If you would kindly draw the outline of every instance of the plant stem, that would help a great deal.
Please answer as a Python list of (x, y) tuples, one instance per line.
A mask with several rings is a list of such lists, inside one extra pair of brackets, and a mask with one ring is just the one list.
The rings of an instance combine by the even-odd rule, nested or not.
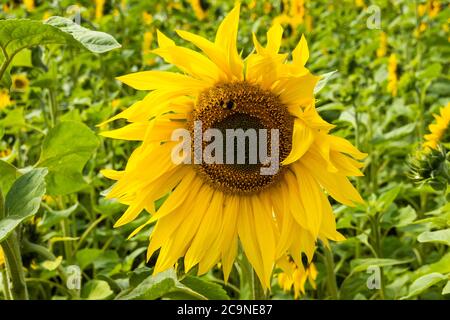
[(11, 294), (14, 300), (28, 300), (28, 291), (26, 285), (23, 269), (20, 250), (18, 242), (17, 236), (14, 232), (9, 238), (2, 242), (2, 247), (4, 252), (6, 264), (7, 269), (12, 283)]
[(267, 298), (265, 291), (262, 286), (258, 277), (255, 271), (252, 268), (252, 295), (254, 300), (266, 300)]
[(327, 271), (327, 276), (328, 290), (332, 300), (338, 300), (339, 298), (338, 290), (334, 269), (334, 260), (333, 255), (330, 248), (325, 246), (324, 250), (325, 256), (325, 260), (324, 260)]
[(3, 289), (5, 297), (5, 300), (12, 300), (12, 297), (9, 285), (9, 277), (6, 271), (6, 269), (2, 269), (1, 271), (3, 283)]
[[(376, 252), (377, 256), (377, 258), (382, 258), (382, 254), (381, 233), (381, 229), (379, 224), (379, 220), (380, 218), (378, 212), (372, 220), (372, 226), (374, 238), (375, 243), (374, 248)], [(384, 268), (380, 267), (380, 298), (384, 300), (386, 298), (385, 289), (385, 282), (383, 269)]]

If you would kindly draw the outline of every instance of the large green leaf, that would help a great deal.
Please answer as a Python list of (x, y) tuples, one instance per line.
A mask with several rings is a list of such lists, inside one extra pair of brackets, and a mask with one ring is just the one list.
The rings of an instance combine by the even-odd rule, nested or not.
[(12, 165), (4, 161), (0, 160), (0, 190), (1, 188), (3, 195), (7, 194), (10, 188), (14, 182), (20, 175), (20, 174), (16, 168)]
[(11, 58), (21, 50), (38, 45), (55, 44), (81, 45), (94, 53), (102, 53), (120, 47), (120, 45), (111, 35), (101, 32), (89, 30), (81, 26), (66, 18), (54, 16), (43, 22), (38, 20), (18, 19), (0, 20), (0, 45), (6, 54)]
[(0, 221), (0, 242), (7, 238), (12, 231), (22, 222), (36, 213), (39, 208), (42, 196), (45, 194), (45, 183), (44, 179), (47, 173), (47, 169), (43, 168), (37, 168), (39, 169), (34, 169), (20, 177), (13, 184), (5, 199), (5, 209), (6, 217)]
[(447, 279), (447, 276), (445, 276), (439, 273), (432, 273), (423, 276), (414, 281), (411, 285), (409, 289), (409, 293), (407, 296), (400, 298), (403, 299), (407, 299), (418, 295), (425, 291), (425, 290), (438, 283), (442, 281)]
[(191, 276), (186, 276), (181, 282), (186, 286), (198, 293), (199, 293), (209, 299), (216, 300), (230, 300), (226, 292), (221, 285), (211, 282), (199, 277)]
[(96, 53), (103, 53), (114, 49), (122, 47), (115, 39), (115, 38), (108, 34), (103, 32), (93, 31), (85, 28), (77, 24), (73, 21), (69, 19), (57, 16), (50, 17), (50, 18), (44, 23), (53, 26), (66, 33), (70, 35), (77, 41), (90, 51)]
[(365, 271), (367, 268), (375, 266), (380, 267), (396, 265), (402, 264), (410, 262), (409, 260), (384, 259), (382, 258), (369, 258), (365, 259), (356, 259), (351, 262), (352, 270), (352, 272), (356, 272)]
[(148, 277), (137, 286), (125, 295), (122, 296), (118, 299), (125, 300), (151, 300), (159, 298), (172, 291), (175, 290), (178, 282), (175, 271), (171, 269), (153, 276)]
[(444, 244), (450, 246), (450, 229), (445, 229), (443, 230), (433, 231), (429, 231), (421, 233), (418, 237), (418, 241), (423, 243), (424, 242), (428, 242), (439, 243)]
[(112, 295), (113, 293), (109, 285), (106, 281), (100, 280), (91, 280), (84, 286), (81, 293), (81, 297), (84, 299), (89, 300), (102, 300), (106, 299)]
[(82, 174), (82, 170), (99, 144), (99, 139), (87, 126), (80, 122), (72, 121), (68, 121), (60, 123), (50, 130), (43, 143), (39, 166), (48, 167), (49, 173), (46, 179), (48, 194), (55, 195), (63, 195), (79, 191), (87, 186)]

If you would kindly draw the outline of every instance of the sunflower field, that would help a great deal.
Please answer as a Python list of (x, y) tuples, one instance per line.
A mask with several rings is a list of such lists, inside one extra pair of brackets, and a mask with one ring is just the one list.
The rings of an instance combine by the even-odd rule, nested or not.
[[(450, 113), (449, 42), (450, 4), (439, 0), (144, 0), (54, 0), (1, 0), (0, 17), (0, 300), (450, 300)], [(272, 155), (251, 163), (251, 136), (240, 163), (238, 149), (210, 148), (229, 132), (260, 132), (256, 139), (259, 158), (263, 142)], [(188, 147), (181, 150), (176, 134), (188, 134)], [(219, 159), (219, 153), (226, 161), (209, 163), (210, 158)]]

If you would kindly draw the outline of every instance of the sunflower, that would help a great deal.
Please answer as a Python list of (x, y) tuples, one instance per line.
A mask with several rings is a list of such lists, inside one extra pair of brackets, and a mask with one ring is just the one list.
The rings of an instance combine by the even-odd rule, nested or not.
[[(147, 222), (132, 233), (130, 238), (147, 225), (155, 223), (149, 242), (147, 259), (159, 250), (154, 272), (158, 273), (174, 266), (181, 257), (186, 272), (197, 266), (197, 274), (203, 274), (220, 262), (227, 280), (238, 252), (239, 243), (265, 289), (270, 288), (270, 281), (274, 265), (289, 258), (297, 266), (302, 265), (302, 251), (311, 262), (318, 238), (328, 246), (328, 240), (338, 241), (345, 239), (336, 229), (335, 219), (326, 192), (337, 201), (350, 206), (364, 202), (346, 176), (360, 176), (362, 164), (356, 160), (366, 157), (345, 139), (329, 134), (333, 126), (319, 116), (314, 105), (314, 89), (320, 77), (311, 74), (305, 65), (310, 55), (306, 41), (303, 36), (292, 54), (292, 61), (287, 61), (288, 54), (279, 53), (283, 31), (280, 25), (273, 25), (267, 32), (267, 43), (265, 47), (253, 36), (256, 51), (243, 60), (236, 46), (240, 7), (238, 3), (220, 24), (214, 42), (185, 31), (178, 30), (177, 35), (201, 49), (202, 53), (180, 46), (159, 31), (157, 35), (159, 48), (152, 51), (183, 72), (145, 71), (119, 77), (120, 81), (136, 89), (151, 91), (146, 97), (109, 120), (124, 119), (131, 123), (122, 128), (101, 133), (106, 137), (143, 142), (133, 152), (123, 171), (103, 170), (104, 176), (117, 181), (106, 196), (129, 206), (114, 227), (122, 226), (136, 219), (144, 209), (150, 214)], [(261, 175), (261, 169), (267, 169), (267, 162), (259, 160), (256, 164), (227, 164), (199, 162), (192, 164), (188, 152), (180, 162), (171, 160), (181, 142), (173, 140), (172, 134), (178, 130), (189, 132), (192, 140), (196, 139), (198, 121), (203, 125), (200, 134), (212, 129), (221, 132), (228, 130), (268, 129), (271, 133), (257, 143), (272, 142), (272, 130), (279, 135), (278, 152), (281, 165), (273, 174)], [(169, 194), (160, 208), (155, 211), (155, 201)], [(226, 155), (233, 157), (234, 149)]]
[(207, 16), (208, 2), (207, 4), (206, 0), (189, 0), (189, 2), (198, 20), (203, 21)]
[(12, 90), (18, 92), (25, 92), (27, 89), (29, 85), (29, 81), (26, 75), (24, 74), (16, 74), (12, 76)]
[(313, 289), (315, 290), (317, 286), (315, 281), (317, 277), (318, 273), (314, 263), (311, 262), (306, 269), (302, 265), (298, 266), (294, 265), (284, 272), (278, 273), (278, 283), (280, 287), (286, 292), (290, 292), (293, 287), (294, 291), (294, 298), (297, 299), (301, 296), (300, 295), (305, 293), (305, 286), (307, 279)]
[(440, 115), (434, 115), (436, 122), (429, 125), (430, 133), (424, 136), (425, 141), (423, 145), (425, 149), (431, 149), (438, 150), (439, 143), (444, 142), (449, 143), (449, 134), (448, 129), (450, 122), (450, 101), (446, 106), (440, 109)]
[(105, 0), (95, 0), (95, 17), (98, 21), (99, 20), (103, 17), (104, 13), (104, 10)]
[(23, 2), (27, 11), (30, 12), (34, 11), (35, 9), (35, 5), (34, 0), (24, 0)]
[(387, 46), (388, 42), (387, 35), (386, 33), (382, 31), (380, 34), (379, 45), (379, 46), (376, 52), (378, 58), (384, 57), (386, 55), (387, 51)]
[(0, 110), (1, 110), (11, 105), (12, 103), (10, 96), (8, 92), (9, 91), (2, 89), (4, 90), (0, 90)]
[(398, 83), (397, 68), (398, 64), (396, 54), (392, 53), (389, 58), (388, 65), (388, 80), (387, 91), (394, 97), (396, 97), (398, 92)]
[(3, 250), (1, 246), (0, 247), (0, 268), (5, 262), (5, 260)]

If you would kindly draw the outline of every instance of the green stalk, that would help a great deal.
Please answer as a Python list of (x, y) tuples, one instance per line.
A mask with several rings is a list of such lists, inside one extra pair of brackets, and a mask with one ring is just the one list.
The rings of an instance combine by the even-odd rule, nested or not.
[[(382, 254), (381, 235), (381, 229), (379, 223), (379, 214), (377, 213), (372, 221), (372, 226), (374, 238), (375, 245), (374, 246), (377, 256), (377, 258), (382, 258)], [(380, 298), (384, 300), (385, 298), (386, 300), (385, 285), (385, 279), (383, 269), (384, 268), (380, 267)]]
[(5, 300), (12, 300), (12, 297), (9, 285), (9, 279), (8, 275), (6, 271), (6, 269), (2, 269), (1, 271), (3, 283), (3, 289), (5, 296)]
[(339, 298), (338, 288), (335, 275), (334, 268), (334, 260), (333, 255), (331, 251), (331, 248), (327, 247), (324, 248), (325, 257), (324, 261), (327, 271), (327, 280), (328, 290), (332, 300), (338, 300)]
[(240, 274), (240, 299), (247, 300), (263, 300), (267, 298), (264, 290), (262, 287), (258, 277), (253, 268), (253, 267), (243, 252), (240, 260), (239, 258)]
[(11, 281), (12, 285), (11, 290), (11, 295), (14, 300), (29, 300), (28, 292), (25, 280), (22, 263), (20, 249), (18, 243), (17, 235), (14, 232), (8, 239), (2, 242), (2, 246), (4, 253), (6, 264), (7, 269), (10, 276)]

